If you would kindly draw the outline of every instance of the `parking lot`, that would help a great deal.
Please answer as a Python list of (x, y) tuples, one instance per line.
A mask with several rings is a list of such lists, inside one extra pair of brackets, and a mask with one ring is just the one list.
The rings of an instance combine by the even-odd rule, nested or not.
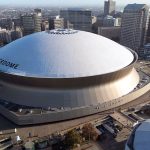
[(120, 132), (119, 131), (117, 135), (115, 139), (111, 134), (107, 132), (101, 139), (101, 140), (97, 142), (101, 149), (104, 150), (123, 150), (124, 148), (125, 143), (127, 139), (130, 134), (130, 132), (127, 128), (123, 128)]
[(114, 113), (106, 117), (106, 120), (105, 120), (99, 125), (97, 127), (101, 132), (102, 133), (100, 137), (100, 140), (96, 143), (99, 145), (100, 149), (105, 150), (123, 150), (124, 148), (125, 143), (131, 132), (132, 127), (134, 123), (128, 117), (123, 115), (123, 114), (118, 112), (114, 112)]

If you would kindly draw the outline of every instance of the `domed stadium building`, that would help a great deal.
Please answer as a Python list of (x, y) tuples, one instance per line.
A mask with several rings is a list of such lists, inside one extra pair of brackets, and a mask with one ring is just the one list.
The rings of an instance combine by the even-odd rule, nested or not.
[(140, 79), (138, 74), (134, 67), (137, 60), (137, 54), (133, 51), (114, 42), (102, 36), (87, 32), (68, 29), (63, 30), (59, 29), (57, 30), (53, 30), (36, 33), (17, 40), (5, 46), (0, 49), (0, 95), (1, 113), (14, 122), (18, 124), (32, 124), (57, 121), (86, 116), (113, 108), (114, 108), (130, 101), (120, 99), (133, 91), (138, 84)]

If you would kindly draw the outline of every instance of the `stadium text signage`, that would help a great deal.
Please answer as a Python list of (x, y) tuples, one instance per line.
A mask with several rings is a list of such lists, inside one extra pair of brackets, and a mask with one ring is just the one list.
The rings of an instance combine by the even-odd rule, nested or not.
[(20, 65), (18, 64), (17, 64), (7, 61), (3, 59), (0, 59), (0, 65), (3, 65), (11, 68), (18, 69), (16, 68)]

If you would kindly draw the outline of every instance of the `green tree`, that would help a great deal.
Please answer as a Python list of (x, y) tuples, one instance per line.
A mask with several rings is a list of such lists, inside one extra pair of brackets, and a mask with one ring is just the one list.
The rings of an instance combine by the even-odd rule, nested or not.
[(79, 133), (75, 130), (70, 130), (70, 132), (69, 130), (65, 136), (65, 144), (68, 148), (69, 147), (73, 148), (75, 145), (76, 144), (80, 144), (82, 140), (82, 139)]

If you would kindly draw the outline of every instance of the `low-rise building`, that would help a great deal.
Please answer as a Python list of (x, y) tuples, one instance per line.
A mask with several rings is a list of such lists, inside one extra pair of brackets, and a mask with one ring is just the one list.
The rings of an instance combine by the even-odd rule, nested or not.
[(149, 43), (145, 45), (144, 46), (141, 50), (141, 54), (143, 57), (141, 58), (144, 58), (146, 60), (150, 60), (150, 43)]

